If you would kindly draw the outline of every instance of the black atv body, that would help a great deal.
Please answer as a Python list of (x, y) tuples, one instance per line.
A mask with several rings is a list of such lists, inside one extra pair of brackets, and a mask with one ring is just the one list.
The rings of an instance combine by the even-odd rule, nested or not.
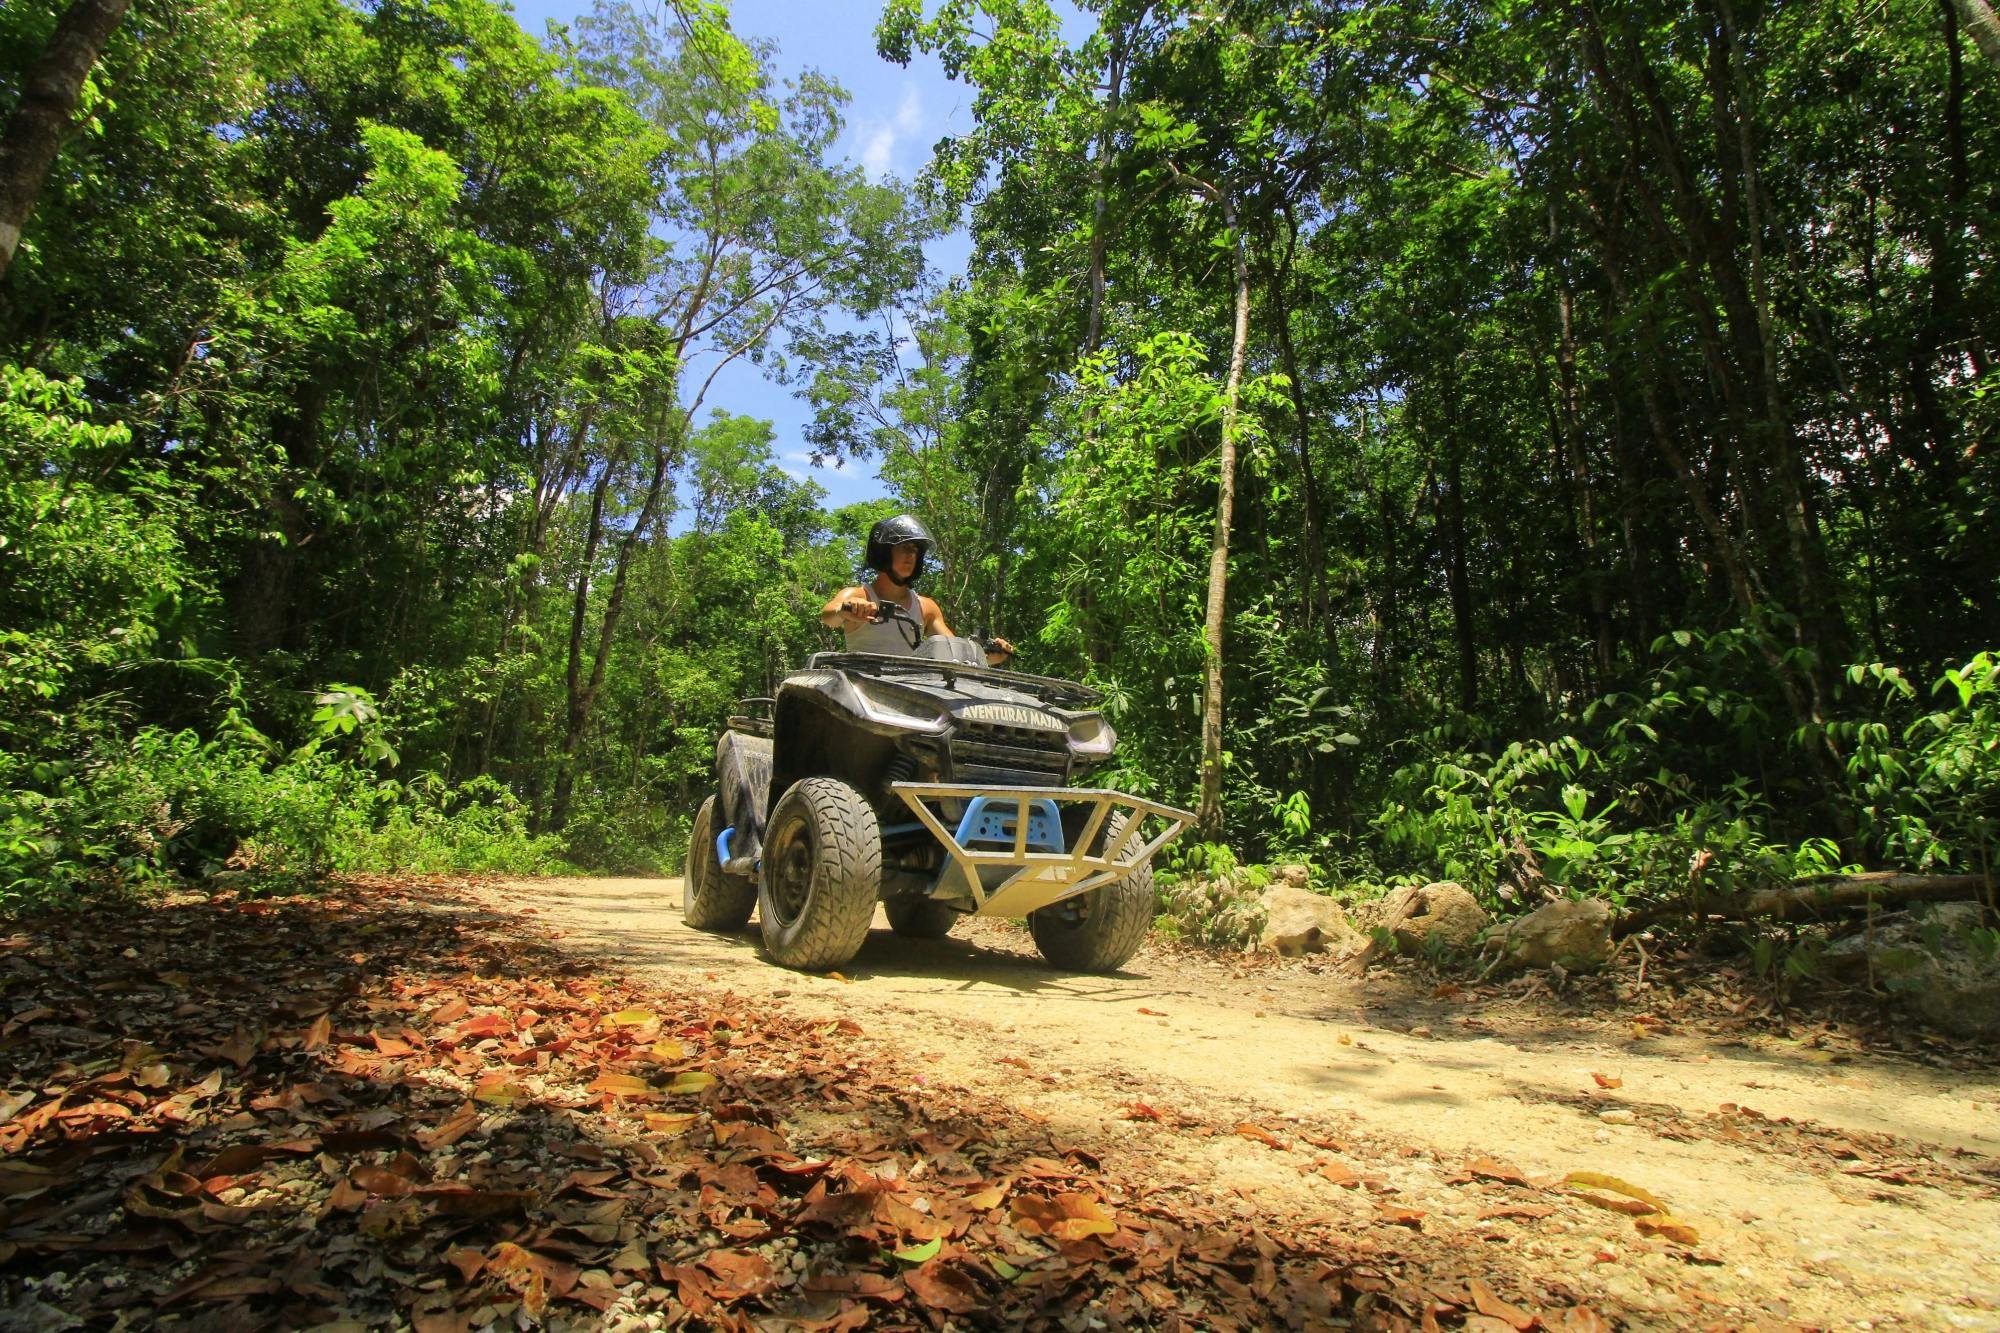
[(717, 743), (717, 790), (697, 815), (685, 881), (688, 920), (705, 929), (737, 930), (757, 910), (767, 950), (780, 963), (810, 969), (840, 966), (861, 947), (878, 900), (898, 934), (939, 937), (963, 914), (1024, 916), (1049, 960), (1075, 970), (1110, 971), (1135, 952), (1153, 913), (1150, 858), (1192, 819), (1186, 812), (1087, 784), (1090, 772), (1111, 757), (1117, 740), (1094, 691), (1077, 683), (985, 666), (983, 651), (967, 639), (932, 638), (913, 655), (827, 652), (784, 678), (771, 698), (747, 700)]

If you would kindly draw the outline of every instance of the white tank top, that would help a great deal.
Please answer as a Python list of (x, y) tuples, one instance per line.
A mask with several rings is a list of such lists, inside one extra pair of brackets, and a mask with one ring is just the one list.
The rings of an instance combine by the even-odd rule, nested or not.
[[(843, 629), (846, 651), (894, 655), (913, 655), (915, 650), (908, 637), (917, 630), (907, 622), (897, 619), (866, 622), (857, 628)], [(922, 620), (921, 604), (917, 593), (911, 588), (905, 608), (920, 625)], [(876, 601), (884, 600), (872, 588), (867, 589)], [(922, 643), (922, 635), (918, 632), (918, 642)]]

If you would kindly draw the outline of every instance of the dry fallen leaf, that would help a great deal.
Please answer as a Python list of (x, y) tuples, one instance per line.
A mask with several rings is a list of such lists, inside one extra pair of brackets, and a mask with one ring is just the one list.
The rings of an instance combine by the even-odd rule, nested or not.
[(910, 1291), (926, 1306), (946, 1313), (965, 1314), (986, 1308), (987, 1299), (976, 1284), (966, 1275), (939, 1262), (933, 1262), (905, 1275)]
[(1254, 1140), (1281, 1151), (1288, 1150), (1288, 1145), (1281, 1138), (1253, 1122), (1241, 1122), (1235, 1128), (1235, 1132), (1240, 1136)]
[(1468, 1164), (1467, 1171), (1473, 1177), (1528, 1187), (1532, 1182), (1516, 1168), (1487, 1157), (1481, 1157)]
[(1468, 1286), (1478, 1313), (1503, 1322), (1515, 1330), (1527, 1330), (1537, 1322), (1536, 1316), (1498, 1297), (1489, 1286), (1478, 1278), (1473, 1278)]
[(1598, 1087), (1606, 1089), (1617, 1089), (1622, 1088), (1622, 1077), (1593, 1071), (1590, 1075)]
[(1699, 1243), (1699, 1235), (1695, 1228), (1685, 1222), (1662, 1213), (1635, 1219), (1635, 1225), (1641, 1234), (1658, 1237), (1680, 1245), (1693, 1246)]
[(1316, 1168), (1316, 1174), (1329, 1181), (1344, 1188), (1357, 1188), (1363, 1183), (1362, 1178), (1343, 1164), (1336, 1162), (1328, 1162)]
[(1049, 1229), (1050, 1234), (1061, 1240), (1077, 1240), (1091, 1235), (1116, 1233), (1116, 1224), (1111, 1213), (1088, 1195), (1071, 1193), (1058, 1196), (1055, 1202), (1065, 1215)]
[(1652, 1205), (1638, 1200), (1584, 1190), (1575, 1191), (1574, 1197), (1598, 1207), (1633, 1217), (1654, 1216), (1659, 1210)]
[(1647, 1190), (1606, 1174), (1590, 1171), (1573, 1171), (1565, 1177), (1564, 1184), (1575, 1188), (1601, 1190), (1624, 1196), (1650, 1206), (1648, 1211), (1663, 1213), (1668, 1211), (1664, 1202)]
[(655, 1090), (645, 1079), (635, 1076), (605, 1072), (588, 1085), (588, 1090), (618, 1097), (646, 1097), (655, 1095)]
[(476, 1127), (480, 1119), (480, 1114), (471, 1103), (464, 1103), (449, 1118), (434, 1130), (419, 1133), (416, 1137), (419, 1145), (427, 1150), (432, 1150), (456, 1143)]

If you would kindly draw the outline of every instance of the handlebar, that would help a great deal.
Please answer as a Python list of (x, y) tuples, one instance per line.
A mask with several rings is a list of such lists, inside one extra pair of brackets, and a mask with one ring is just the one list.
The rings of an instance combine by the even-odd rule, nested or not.
[[(910, 613), (906, 606), (875, 598), (871, 603), (873, 613), (869, 618), (872, 623), (897, 623), (914, 628), (920, 637), (924, 628), (922, 620)], [(972, 638), (987, 652), (1003, 652), (1002, 660), (1011, 662), (1016, 652), (1010, 644), (1005, 650), (992, 647), (999, 640), (999, 636), (989, 636), (983, 629)], [(910, 637), (909, 629), (903, 629), (903, 635), (913, 649), (919, 640)]]

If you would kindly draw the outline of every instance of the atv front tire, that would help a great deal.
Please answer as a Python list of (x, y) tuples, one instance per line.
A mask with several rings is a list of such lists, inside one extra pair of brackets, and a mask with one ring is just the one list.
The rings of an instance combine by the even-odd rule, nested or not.
[[(1098, 888), (1028, 914), (1028, 924), (1039, 951), (1052, 966), (1069, 971), (1096, 973), (1115, 971), (1138, 950), (1152, 921), (1156, 907), (1152, 868), (1149, 862)], [(1122, 811), (1107, 818), (1098, 842), (1100, 847), (1111, 845), (1125, 828), (1126, 816)], [(1120, 857), (1129, 860), (1138, 848), (1129, 844)]]
[(955, 925), (960, 913), (942, 903), (933, 900), (906, 896), (885, 899), (884, 908), (893, 932), (902, 937), (933, 940), (945, 938)]
[(837, 778), (813, 777), (800, 780), (785, 792), (772, 814), (764, 843), (757, 905), (765, 950), (779, 964), (801, 970), (826, 970), (850, 961), (866, 940), (880, 888), (880, 834), (876, 814), (857, 790)]
[(683, 920), (694, 929), (732, 934), (746, 925), (757, 902), (757, 885), (753, 878), (725, 873), (717, 854), (715, 821), (718, 798), (712, 795), (704, 801), (693, 822), (684, 870)]

